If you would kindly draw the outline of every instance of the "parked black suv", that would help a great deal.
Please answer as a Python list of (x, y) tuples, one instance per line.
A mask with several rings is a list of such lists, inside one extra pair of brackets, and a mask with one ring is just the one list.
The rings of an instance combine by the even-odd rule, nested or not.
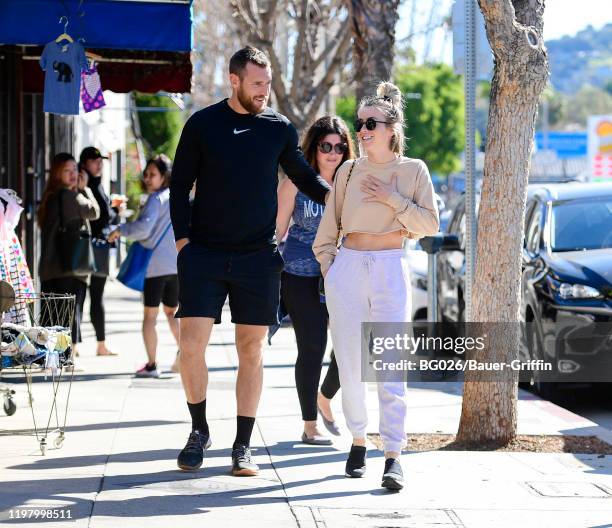
[[(612, 183), (533, 183), (529, 185), (525, 219), (525, 231), (521, 288), (521, 318), (529, 323), (520, 354), (527, 359), (541, 359), (553, 362), (567, 380), (580, 379), (597, 378), (598, 371), (612, 354), (612, 341), (594, 338), (587, 353), (572, 348), (566, 334), (568, 328), (576, 328), (591, 322), (612, 324)], [(440, 321), (464, 321), (465, 261), (464, 257), (465, 217), (465, 195), (461, 195), (449, 205), (452, 210), (447, 233), (458, 237), (460, 247), (455, 251), (441, 252), (438, 257), (438, 301)], [(543, 397), (552, 398), (560, 388), (573, 386), (568, 383), (542, 383), (534, 371), (534, 387)]]
[[(521, 317), (529, 323), (522, 353), (530, 359), (541, 359), (552, 362), (567, 381), (577, 380), (584, 381), (602, 379), (601, 370), (612, 355), (612, 342), (607, 335), (598, 335), (597, 328), (607, 329), (612, 322), (612, 183), (584, 183), (580, 184), (550, 184), (529, 189), (525, 217), (525, 231), (521, 287)], [(568, 383), (541, 383), (534, 372), (535, 389), (544, 397), (553, 398), (559, 389), (573, 386)], [(597, 327), (591, 323), (603, 323)]]

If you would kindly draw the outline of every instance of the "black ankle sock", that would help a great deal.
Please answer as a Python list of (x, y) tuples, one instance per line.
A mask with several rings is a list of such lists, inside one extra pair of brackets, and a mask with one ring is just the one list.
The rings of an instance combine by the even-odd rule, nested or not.
[(233, 449), (235, 449), (240, 445), (248, 447), (250, 446), (250, 439), (254, 425), (255, 421), (255, 417), (237, 416), (237, 430), (236, 437), (234, 442)]
[(156, 363), (151, 364), (147, 362), (145, 369), (148, 371), (152, 371), (156, 369)]
[(366, 446), (358, 446), (352, 445), (350, 450), (348, 459), (353, 462), (364, 462), (366, 457), (366, 453), (367, 449)]
[(206, 418), (206, 398), (202, 402), (194, 404), (187, 403), (192, 420), (192, 429), (200, 431), (205, 434), (209, 434), (209, 430)]

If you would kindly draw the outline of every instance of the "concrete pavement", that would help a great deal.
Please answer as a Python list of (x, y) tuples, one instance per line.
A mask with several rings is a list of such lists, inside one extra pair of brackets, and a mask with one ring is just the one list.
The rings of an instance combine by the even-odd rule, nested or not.
[[(328, 527), (525, 526), (577, 527), (612, 526), (612, 456), (535, 453), (433, 451), (404, 453), (402, 461), (407, 483), (404, 491), (393, 495), (379, 488), (384, 460), (381, 453), (370, 444), (366, 478), (344, 479), (343, 470), (350, 439), (346, 429), (330, 448), (301, 445), (301, 422), (293, 374), (296, 351), (291, 328), (281, 329), (265, 353), (265, 386), (252, 443), (261, 472), (257, 478), (235, 478), (229, 475), (230, 449), (235, 432), (234, 384), (237, 360), (228, 312), (222, 325), (215, 327), (207, 359), (211, 372), (207, 407), (213, 445), (207, 453), (203, 470), (184, 474), (176, 468), (176, 457), (189, 432), (189, 418), (179, 376), (165, 371), (162, 379), (133, 379), (133, 372), (146, 358), (140, 337), (141, 307), (139, 296), (117, 284), (110, 284), (107, 297), (109, 345), (120, 353), (120, 357), (94, 357), (93, 331), (88, 323), (84, 327), (86, 337), (71, 392), (66, 439), (61, 449), (51, 449), (42, 458), (35, 438), (28, 434), (33, 424), (23, 384), (15, 373), (4, 377), (17, 391), (18, 412), (10, 417), (0, 414), (0, 524), (38, 527), (44, 521), (60, 526), (119, 526)], [(461, 387), (457, 384), (418, 384), (410, 388), (408, 428), (411, 432), (456, 433), (461, 407)], [(579, 416), (522, 391), (519, 406), (519, 434), (595, 434), (612, 443), (612, 433)], [(167, 371), (177, 350), (160, 315), (160, 364)], [(36, 382), (34, 407), (41, 421), (52, 397), (50, 383)], [(368, 390), (371, 432), (377, 431), (376, 391)], [(15, 517), (41, 511), (55, 512), (65, 520), (24, 519)], [(338, 396), (333, 406), (340, 424), (344, 425)]]

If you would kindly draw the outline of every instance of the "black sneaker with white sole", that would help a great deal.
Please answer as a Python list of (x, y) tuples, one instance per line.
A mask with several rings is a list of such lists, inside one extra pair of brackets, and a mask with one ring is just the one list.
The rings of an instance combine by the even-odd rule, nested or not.
[(366, 446), (358, 446), (352, 445), (345, 467), (345, 476), (352, 478), (361, 478), (365, 474), (366, 468)]
[(191, 471), (199, 469), (203, 463), (204, 455), (204, 451), (211, 446), (210, 436), (198, 430), (192, 430), (185, 446), (178, 456), (177, 461), (178, 467), (183, 470)]
[(252, 460), (251, 452), (249, 447), (241, 445), (237, 445), (232, 451), (232, 474), (235, 476), (258, 476), (259, 468)]
[(381, 486), (391, 490), (400, 491), (403, 487), (403, 483), (404, 481), (402, 469), (398, 459), (389, 458), (385, 460), (385, 467), (383, 476)]

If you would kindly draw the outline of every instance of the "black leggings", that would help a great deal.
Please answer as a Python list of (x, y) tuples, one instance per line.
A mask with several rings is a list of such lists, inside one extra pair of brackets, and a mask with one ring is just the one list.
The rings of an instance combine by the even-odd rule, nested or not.
[(97, 341), (105, 341), (105, 313), (103, 301), (103, 297), (105, 286), (107, 280), (107, 276), (99, 276), (91, 275), (89, 289), (90, 297), (90, 319), (95, 330)]
[[(82, 341), (81, 338), (80, 326), (82, 318), (83, 308), (87, 286), (85, 280), (80, 280), (74, 277), (59, 278), (41, 281), (41, 290), (45, 293), (55, 293), (60, 294), (67, 293), (75, 295), (75, 312), (73, 316), (72, 333), (72, 339), (73, 343), (78, 343)], [(40, 322), (41, 326), (49, 326), (58, 324), (58, 321), (52, 320), (48, 320), (44, 315), (53, 315), (53, 311), (58, 309), (60, 305), (58, 303), (57, 307), (53, 306), (44, 312)]]
[[(298, 355), (295, 367), (295, 380), (302, 413), (303, 421), (313, 421), (317, 419), (317, 395), (323, 359), (327, 343), (328, 314), (325, 304), (320, 302), (318, 287), (318, 277), (303, 277), (283, 272), (281, 282), (281, 294), (286, 308), (291, 318), (296, 336)], [(332, 399), (340, 387), (337, 367), (335, 358), (332, 353), (331, 362), (321, 389), (325, 397)]]

